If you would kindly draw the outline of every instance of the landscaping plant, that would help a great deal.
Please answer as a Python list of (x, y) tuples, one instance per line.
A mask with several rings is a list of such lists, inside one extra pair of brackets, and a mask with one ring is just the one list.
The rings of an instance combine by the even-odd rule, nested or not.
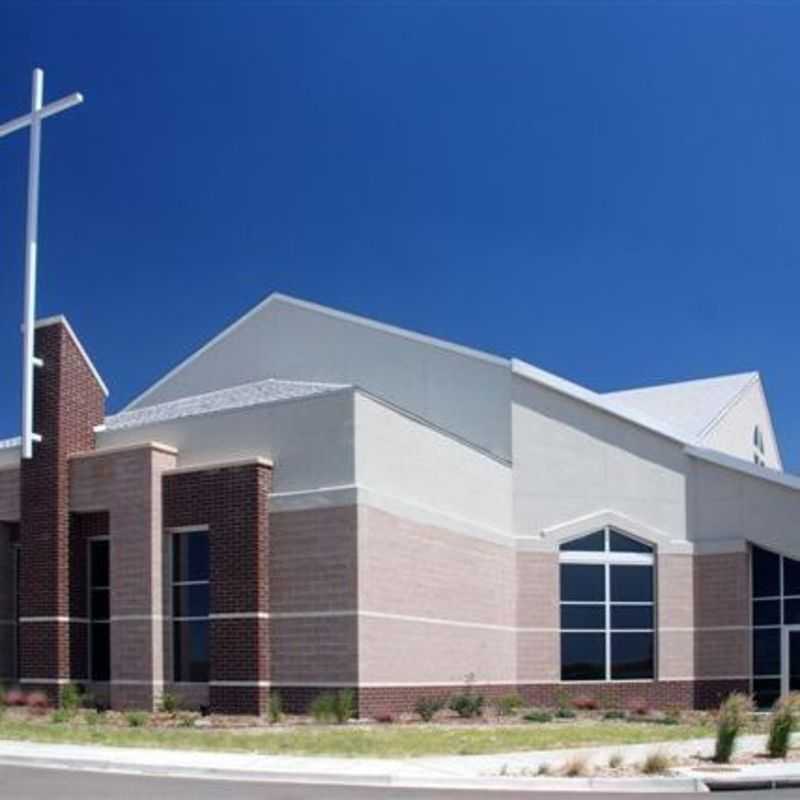
[(282, 702), (280, 694), (277, 692), (271, 692), (269, 699), (268, 715), (270, 723), (275, 724), (280, 723), (283, 717)]
[(50, 705), (49, 699), (45, 693), (40, 691), (33, 691), (28, 693), (25, 699), (25, 704), (32, 713), (37, 714), (43, 714), (49, 709)]
[(312, 702), (310, 710), (312, 717), (319, 722), (334, 722), (342, 724), (351, 718), (355, 713), (354, 692), (348, 689), (333, 693), (325, 693), (320, 695)]
[(174, 693), (168, 692), (164, 692), (161, 698), (160, 705), (160, 710), (164, 713), (173, 714), (179, 710), (179, 699)]
[(670, 757), (662, 751), (658, 750), (647, 756), (641, 767), (642, 773), (648, 775), (662, 775), (667, 773), (669, 769), (671, 761)]
[(416, 714), (425, 722), (431, 722), (435, 715), (444, 708), (445, 704), (444, 700), (440, 698), (421, 697), (416, 700), (414, 709)]
[(64, 686), (61, 692), (60, 701), (60, 709), (68, 715), (73, 715), (80, 709), (82, 702), (82, 691), (78, 685), (70, 683)]
[(499, 716), (505, 717), (514, 715), (524, 704), (523, 699), (517, 694), (510, 694), (499, 697), (495, 704)]
[(800, 693), (791, 693), (779, 701), (775, 706), (771, 716), (767, 744), (768, 755), (773, 758), (786, 758), (790, 748), (791, 736), (797, 726), (800, 715)]
[(568, 777), (586, 777), (590, 772), (587, 756), (577, 755), (569, 759), (564, 766), (564, 775)]
[(726, 698), (720, 707), (717, 718), (717, 728), (714, 761), (718, 763), (729, 763), (733, 753), (736, 739), (746, 723), (749, 715), (753, 709), (752, 699), (748, 696), (740, 693), (733, 693)]
[(468, 691), (453, 696), (448, 703), (448, 707), (462, 718), (471, 718), (481, 716), (483, 707), (484, 699), (482, 695), (473, 693)]
[(149, 719), (149, 715), (145, 712), (141, 711), (129, 711), (125, 716), (128, 726), (134, 728), (144, 727)]
[(539, 723), (547, 723), (552, 721), (553, 717), (551, 713), (541, 710), (534, 710), (527, 713), (523, 716), (523, 719), (528, 722)]

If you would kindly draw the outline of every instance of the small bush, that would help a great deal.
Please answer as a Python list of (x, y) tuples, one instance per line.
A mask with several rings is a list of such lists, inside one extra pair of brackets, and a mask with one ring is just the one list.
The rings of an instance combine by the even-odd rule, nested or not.
[(536, 771), (536, 775), (541, 776), (549, 776), (552, 772), (552, 768), (547, 762), (540, 764)]
[(269, 697), (268, 716), (270, 723), (275, 724), (280, 723), (283, 718), (282, 698), (278, 692), (272, 692)]
[(25, 703), (31, 712), (37, 714), (41, 714), (45, 712), (49, 709), (50, 705), (49, 699), (45, 693), (41, 691), (33, 691), (28, 693), (25, 699)]
[(335, 693), (327, 693), (319, 695), (311, 704), (311, 715), (316, 721), (325, 723), (334, 722), (341, 724), (347, 721), (353, 716), (355, 709), (353, 691), (348, 689)]
[(176, 713), (179, 709), (180, 705), (179, 699), (176, 694), (169, 692), (164, 692), (161, 698), (159, 708), (163, 713), (172, 714)]
[(587, 711), (598, 709), (598, 701), (593, 697), (586, 695), (581, 696), (578, 696), (573, 699), (572, 704), (575, 709)]
[(136, 728), (145, 726), (150, 716), (145, 711), (130, 711), (125, 714), (126, 721), (129, 727)]
[(57, 724), (62, 724), (67, 722), (73, 718), (74, 713), (62, 708), (54, 710), (51, 716), (51, 722)]
[(564, 719), (573, 719), (577, 716), (575, 710), (568, 708), (558, 708), (555, 715), (557, 718)]
[(590, 772), (588, 761), (586, 757), (576, 755), (569, 759), (564, 766), (563, 772), (566, 777), (586, 777)]
[(394, 721), (394, 716), (390, 713), (387, 712), (376, 715), (375, 719), (377, 723), (384, 724), (392, 724)]
[(62, 689), (60, 697), (60, 709), (70, 714), (74, 714), (81, 707), (83, 694), (81, 688), (75, 684), (67, 684)]
[(509, 694), (501, 697), (496, 701), (495, 706), (499, 715), (504, 717), (514, 715), (524, 704), (523, 699), (517, 694)]
[(607, 711), (603, 713), (603, 720), (616, 720), (625, 719), (626, 716), (624, 711), (619, 710), (612, 710)]
[(414, 708), (415, 713), (425, 722), (429, 722), (433, 720), (434, 716), (445, 707), (445, 703), (443, 699), (439, 698), (419, 697), (416, 702)]
[(775, 706), (771, 716), (767, 744), (767, 753), (772, 758), (786, 758), (790, 747), (790, 742), (792, 734), (797, 727), (800, 714), (800, 694), (792, 693), (778, 702)]
[(732, 693), (721, 705), (718, 713), (715, 751), (713, 760), (718, 763), (729, 763), (735, 747), (735, 741), (745, 724), (748, 716), (752, 712), (753, 706), (751, 697), (739, 693)]
[(642, 773), (648, 775), (661, 775), (665, 774), (669, 771), (671, 760), (669, 756), (662, 751), (656, 751), (649, 754), (646, 758), (641, 767)]
[(618, 769), (622, 766), (624, 762), (624, 756), (620, 753), (614, 753), (609, 757), (608, 764), (609, 768), (614, 769)]
[(101, 712), (95, 709), (90, 709), (85, 712), (84, 717), (86, 724), (93, 727), (100, 724), (104, 721)]
[(483, 708), (484, 700), (483, 695), (471, 693), (470, 691), (454, 695), (450, 700), (448, 704), (449, 709), (457, 713), (460, 718), (472, 718), (481, 716)]
[(546, 711), (538, 710), (534, 710), (523, 715), (523, 719), (528, 722), (537, 723), (546, 723), (551, 722), (553, 718), (552, 714)]
[(9, 706), (25, 706), (27, 703), (27, 697), (24, 691), (18, 688), (12, 688), (7, 691), (5, 696), (6, 704)]

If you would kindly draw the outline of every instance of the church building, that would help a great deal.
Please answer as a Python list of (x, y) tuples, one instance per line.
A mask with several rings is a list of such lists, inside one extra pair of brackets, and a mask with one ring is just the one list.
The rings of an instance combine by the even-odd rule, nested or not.
[(517, 692), (530, 704), (546, 705), (568, 696), (595, 696), (603, 706), (710, 707), (731, 691), (752, 692), (764, 707), (800, 683), (800, 478), (785, 474), (760, 376), (749, 373), (601, 394), (518, 360), (491, 355), (274, 293), (115, 414), (106, 414), (107, 387), (65, 317), (41, 320), (35, 328), (34, 457), (22, 459), (19, 439), (0, 441), (0, 680), (55, 695), (68, 683), (81, 683), (110, 708), (154, 708), (165, 691), (215, 713), (263, 714), (274, 691), (288, 710), (303, 710), (319, 692), (353, 688), (361, 717), (412, 710), (418, 698), (453, 694), (468, 680), (488, 698)]

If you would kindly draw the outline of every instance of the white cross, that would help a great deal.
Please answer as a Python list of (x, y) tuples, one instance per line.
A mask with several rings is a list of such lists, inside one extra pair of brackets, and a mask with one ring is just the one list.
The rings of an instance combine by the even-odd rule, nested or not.
[(31, 459), (33, 452), (33, 441), (41, 439), (33, 431), (33, 387), (34, 367), (42, 365), (34, 356), (34, 340), (38, 223), (38, 205), (41, 135), (41, 120), (83, 102), (82, 94), (75, 93), (43, 106), (43, 90), (44, 74), (42, 69), (33, 70), (31, 112), (0, 125), (0, 138), (26, 127), (30, 127), (30, 141), (26, 233), (23, 333), (22, 418), (22, 458)]

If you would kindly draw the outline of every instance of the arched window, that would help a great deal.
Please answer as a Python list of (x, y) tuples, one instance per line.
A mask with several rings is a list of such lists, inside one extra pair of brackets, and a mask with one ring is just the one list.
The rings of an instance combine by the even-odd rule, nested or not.
[(654, 596), (654, 552), (652, 546), (618, 530), (608, 527), (562, 543), (559, 548), (561, 637), (561, 680), (568, 681), (640, 680), (654, 678), (655, 601)]

